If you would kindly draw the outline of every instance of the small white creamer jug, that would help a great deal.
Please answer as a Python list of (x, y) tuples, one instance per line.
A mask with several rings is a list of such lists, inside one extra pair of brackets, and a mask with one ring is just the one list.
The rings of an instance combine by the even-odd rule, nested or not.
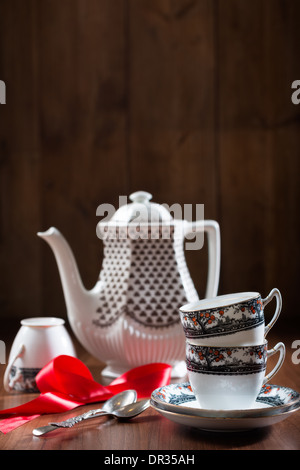
[(38, 317), (25, 319), (21, 321), (21, 326), (14, 340), (10, 353), (7, 367), (4, 376), (4, 387), (6, 391), (38, 392), (35, 381), (35, 377), (42, 368), (58, 355), (68, 355), (76, 357), (75, 349), (69, 334), (64, 325), (64, 320), (60, 318), (50, 317)]

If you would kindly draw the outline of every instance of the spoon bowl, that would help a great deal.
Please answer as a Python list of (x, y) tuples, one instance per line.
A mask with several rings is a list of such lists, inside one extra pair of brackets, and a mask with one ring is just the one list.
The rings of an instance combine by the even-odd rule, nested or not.
[(94, 414), (91, 418), (94, 417), (106, 415), (107, 416), (112, 416), (118, 419), (130, 419), (138, 415), (144, 411), (149, 407), (150, 401), (149, 399), (144, 399), (127, 405), (126, 405), (114, 411), (108, 412), (102, 413), (104, 412), (99, 412), (98, 414)]
[(126, 390), (118, 394), (113, 396), (104, 403), (101, 409), (102, 411), (109, 412), (113, 412), (125, 406), (136, 402), (137, 400), (137, 392), (134, 390)]

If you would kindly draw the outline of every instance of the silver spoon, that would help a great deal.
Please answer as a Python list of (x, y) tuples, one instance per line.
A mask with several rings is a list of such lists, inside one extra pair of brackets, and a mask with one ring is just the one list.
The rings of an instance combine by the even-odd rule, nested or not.
[[(88, 419), (101, 416), (112, 416), (119, 419), (129, 419), (134, 417), (140, 414), (149, 407), (150, 403), (150, 399), (146, 399), (127, 405), (114, 411), (101, 413), (102, 410), (99, 410), (98, 412), (80, 419)], [(50, 423), (49, 425), (34, 429), (32, 433), (36, 436), (41, 436), (56, 429), (60, 427), (66, 428), (70, 428), (77, 423), (71, 422), (73, 423), (60, 422), (62, 423)]]
[(119, 409), (122, 409), (126, 406), (136, 402), (137, 398), (137, 394), (135, 390), (126, 390), (112, 397), (103, 404), (102, 408), (98, 409), (91, 410), (75, 417), (70, 418), (64, 421), (56, 423), (49, 423), (48, 425), (37, 428), (33, 430), (33, 435), (38, 436), (45, 434), (59, 427), (64, 427), (68, 428), (73, 426), (79, 422), (91, 418), (109, 414), (114, 413)]

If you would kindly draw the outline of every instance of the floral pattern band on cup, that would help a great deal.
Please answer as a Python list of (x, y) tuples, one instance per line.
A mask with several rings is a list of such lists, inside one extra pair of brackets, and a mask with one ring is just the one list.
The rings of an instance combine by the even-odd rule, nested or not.
[(259, 295), (257, 298), (228, 306), (223, 306), (215, 308), (210, 308), (206, 310), (202, 310), (190, 312), (180, 310), (180, 316), (185, 335), (188, 338), (194, 338), (200, 335), (202, 338), (227, 334), (231, 334), (237, 331), (246, 330), (260, 325), (264, 323), (264, 318), (262, 301)]
[(255, 373), (266, 370), (267, 350), (267, 344), (241, 347), (223, 347), (201, 346), (186, 343), (186, 362), (188, 371), (203, 373), (229, 375), (237, 375)]

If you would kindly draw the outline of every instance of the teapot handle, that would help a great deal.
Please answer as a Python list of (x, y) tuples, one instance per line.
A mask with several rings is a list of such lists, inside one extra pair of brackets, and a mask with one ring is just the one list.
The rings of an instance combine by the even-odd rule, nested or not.
[(205, 298), (209, 298), (217, 296), (218, 289), (219, 283), (220, 271), (221, 249), (220, 234), (220, 230), (219, 225), (216, 221), (212, 220), (200, 220), (193, 222), (188, 222), (187, 229), (186, 227), (185, 235), (195, 232), (199, 232), (203, 231), (207, 233), (208, 241), (208, 272), (206, 290), (205, 294)]

